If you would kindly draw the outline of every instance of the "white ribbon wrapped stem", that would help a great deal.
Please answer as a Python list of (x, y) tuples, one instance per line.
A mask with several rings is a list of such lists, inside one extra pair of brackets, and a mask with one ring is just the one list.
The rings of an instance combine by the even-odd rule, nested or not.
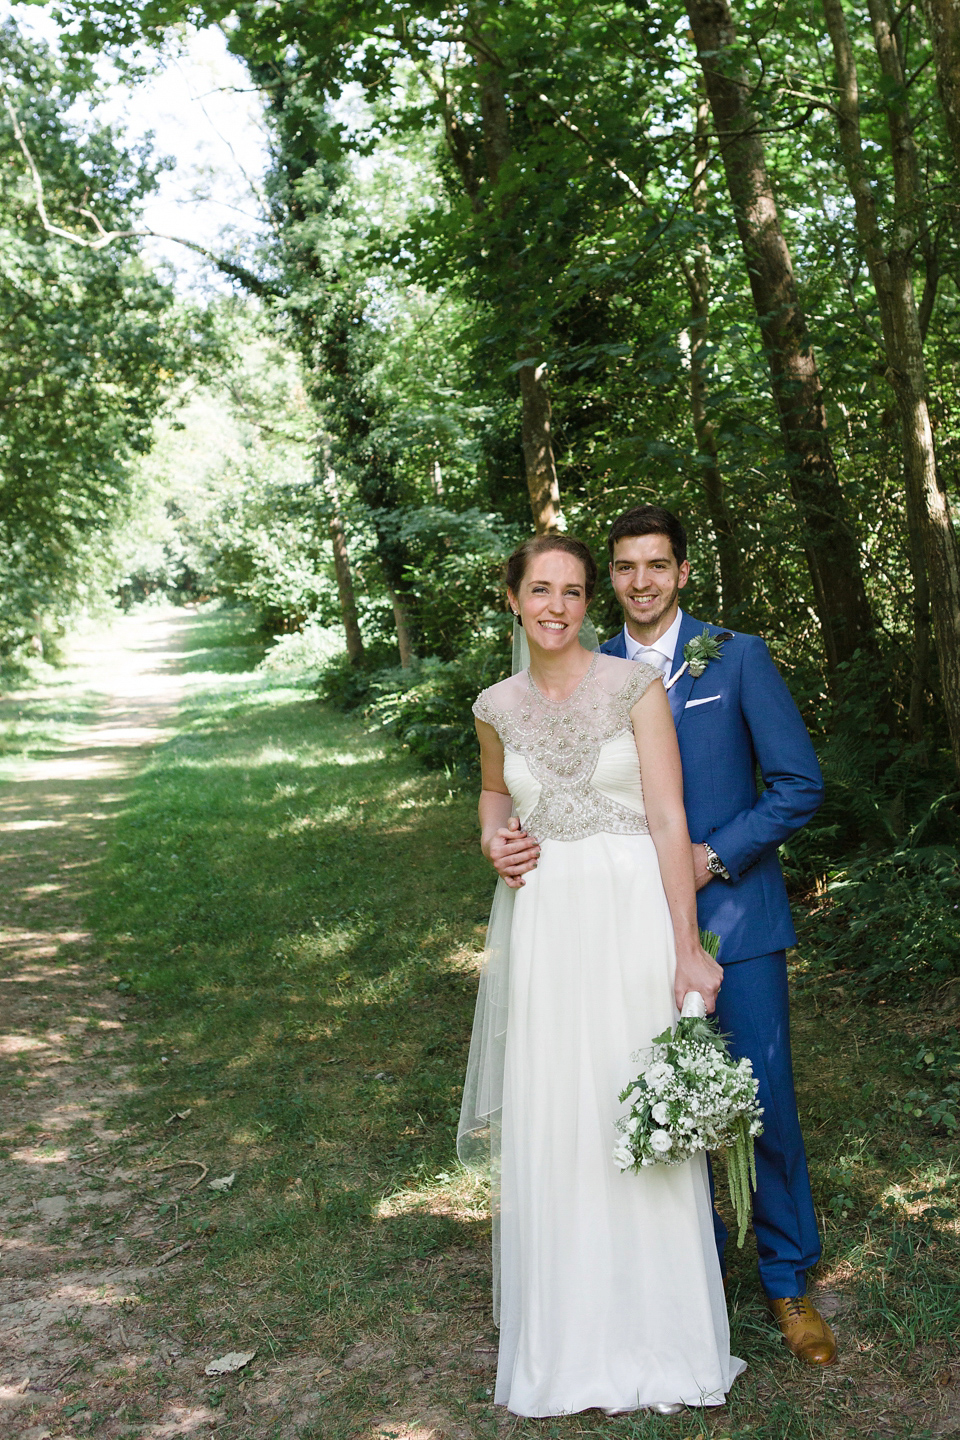
[(680, 1018), (690, 1018), (705, 1019), (707, 1014), (706, 1006), (703, 996), (698, 991), (690, 991), (685, 994)]
[(672, 687), (682, 676), (689, 667), (689, 661), (684, 661), (677, 671), (668, 679), (664, 683), (665, 690), (669, 691)]

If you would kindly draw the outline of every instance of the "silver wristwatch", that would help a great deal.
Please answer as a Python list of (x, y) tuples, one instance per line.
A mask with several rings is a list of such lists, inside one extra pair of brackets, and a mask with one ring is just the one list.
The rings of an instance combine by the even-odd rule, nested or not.
[(705, 842), (704, 847), (706, 854), (706, 866), (708, 871), (712, 874), (722, 879), (729, 881), (731, 879), (729, 872), (718, 855), (709, 844)]

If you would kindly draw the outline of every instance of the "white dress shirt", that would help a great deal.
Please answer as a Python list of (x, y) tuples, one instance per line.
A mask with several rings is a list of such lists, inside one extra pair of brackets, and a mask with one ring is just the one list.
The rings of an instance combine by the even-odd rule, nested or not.
[(675, 653), (684, 612), (679, 609), (671, 626), (650, 646), (643, 645), (632, 638), (625, 623), (623, 632), (627, 658), (631, 660), (641, 660), (659, 669), (665, 680), (672, 673)]

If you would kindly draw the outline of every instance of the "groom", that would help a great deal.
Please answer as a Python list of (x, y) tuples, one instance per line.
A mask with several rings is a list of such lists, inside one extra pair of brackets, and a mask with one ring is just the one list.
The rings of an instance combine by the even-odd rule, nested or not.
[[(679, 608), (678, 597), (689, 576), (685, 532), (675, 515), (657, 505), (642, 505), (624, 512), (613, 523), (608, 539), (611, 581), (626, 618), (622, 630), (600, 647), (604, 653), (656, 665), (664, 677), (675, 722), (683, 769), (685, 806), (692, 843), (700, 926), (718, 933), (724, 974), (716, 1005), (721, 1030), (730, 1036), (732, 1053), (751, 1059), (764, 1112), (764, 1134), (756, 1140), (757, 1184), (753, 1212), (761, 1280), (788, 1347), (805, 1363), (822, 1367), (836, 1360), (836, 1344), (830, 1328), (806, 1297), (806, 1270), (819, 1260), (820, 1245), (793, 1085), (785, 950), (795, 939), (777, 847), (815, 814), (824, 795), (820, 770), (805, 725), (763, 641), (693, 619)], [(719, 651), (699, 676), (683, 666), (685, 647), (705, 631), (720, 640)], [(722, 1260), (727, 1230), (715, 1213), (715, 1227)], [(759, 797), (755, 778), (758, 766), (765, 786)]]

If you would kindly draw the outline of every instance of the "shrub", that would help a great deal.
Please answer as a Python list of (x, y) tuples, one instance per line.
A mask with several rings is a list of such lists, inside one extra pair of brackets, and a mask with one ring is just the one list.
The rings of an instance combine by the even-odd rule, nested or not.
[(479, 772), (479, 754), (471, 706), (480, 691), (508, 674), (506, 657), (485, 647), (478, 647), (455, 661), (423, 660), (414, 671), (386, 673), (372, 686), (375, 696), (365, 713), (429, 768), (441, 768), (464, 778)]
[(831, 871), (816, 903), (799, 919), (800, 942), (816, 953), (816, 969), (853, 971), (867, 989), (903, 989), (905, 982), (960, 973), (960, 850), (948, 845), (914, 846), (904, 845), (876, 855), (863, 850), (843, 866)]
[(390, 673), (396, 668), (398, 675), (408, 674), (413, 677), (415, 671), (404, 672), (394, 665), (395, 649), (386, 645), (367, 648), (364, 660), (360, 665), (352, 664), (345, 651), (334, 655), (324, 666), (318, 675), (317, 692), (319, 700), (345, 712), (362, 710), (372, 698), (372, 688), (377, 677)]
[(450, 774), (465, 778), (478, 773), (479, 757), (471, 706), (478, 693), (508, 674), (510, 654), (504, 642), (478, 644), (457, 659), (445, 662), (429, 656), (408, 668), (386, 667), (375, 669), (351, 666), (342, 655), (335, 658), (321, 673), (319, 697), (343, 710), (361, 710), (373, 727), (383, 730), (427, 767), (446, 769)]

